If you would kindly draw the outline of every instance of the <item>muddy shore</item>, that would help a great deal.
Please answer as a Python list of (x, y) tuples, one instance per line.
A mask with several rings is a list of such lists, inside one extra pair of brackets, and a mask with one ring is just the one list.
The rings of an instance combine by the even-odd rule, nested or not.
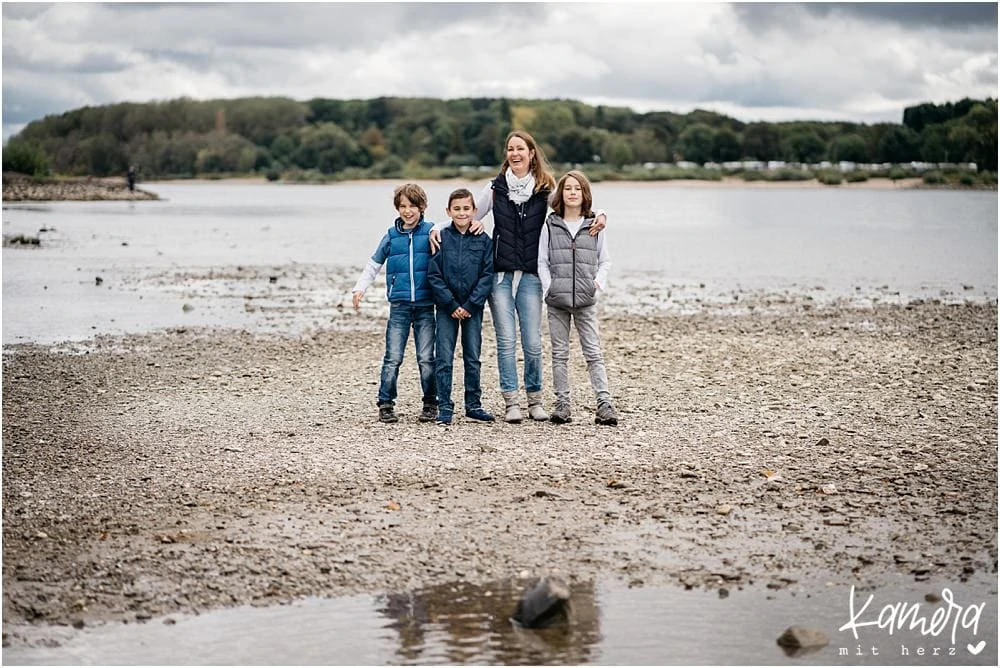
[[(415, 363), (409, 355), (400, 374), (399, 424), (379, 424), (373, 402), (384, 341), (381, 316), (366, 316), (352, 329), (321, 329), (296, 337), (191, 329), (98, 339), (85, 344), (6, 346), (3, 363), (3, 616), (5, 645), (28, 643), (25, 625), (90, 625), (249, 604), (271, 605), (303, 597), (400, 590), (459, 580), (474, 583), (555, 571), (576, 582), (608, 577), (633, 586), (816, 588), (828, 583), (874, 585), (889, 577), (961, 581), (997, 572), (997, 304), (918, 302), (905, 305), (790, 307), (785, 313), (704, 311), (689, 315), (603, 315), (602, 332), (612, 391), (623, 418), (618, 428), (596, 427), (584, 363), (573, 357), (574, 423), (482, 424), (459, 420), (449, 428), (420, 423)], [(486, 323), (483, 364), (485, 408), (500, 413), (491, 325)]]
[[(108, 178), (73, 178), (37, 180), (20, 175), (5, 174), (3, 178), (3, 201), (86, 201), (109, 200), (155, 200), (160, 198), (155, 192), (138, 187), (133, 191), (129, 191), (124, 179)], [(964, 187), (927, 185), (919, 178), (906, 178), (895, 181), (888, 179), (871, 179), (861, 182), (846, 182), (835, 186), (825, 185), (814, 179), (799, 181), (746, 181), (741, 178), (725, 177), (717, 181), (681, 179), (648, 181), (609, 181), (603, 183), (604, 187), (624, 184), (633, 187), (637, 186), (663, 188), (727, 188), (782, 189), (834, 188), (868, 190), (902, 190), (936, 188), (941, 189), (969, 189)], [(211, 179), (184, 179), (185, 183), (262, 185), (270, 183), (262, 177)], [(453, 179), (457, 183), (467, 183), (467, 179)], [(386, 180), (394, 185), (398, 180)], [(324, 185), (337, 185), (336, 181)], [(358, 183), (356, 180), (343, 183)]]
[(130, 191), (124, 178), (100, 178), (86, 177), (37, 179), (19, 174), (3, 173), (3, 201), (51, 201), (156, 200), (160, 197), (152, 192), (138, 187)]

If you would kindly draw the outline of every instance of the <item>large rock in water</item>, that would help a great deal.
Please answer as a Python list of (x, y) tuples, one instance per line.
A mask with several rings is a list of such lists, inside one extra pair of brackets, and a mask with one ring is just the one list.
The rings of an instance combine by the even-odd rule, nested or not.
[(822, 632), (817, 630), (804, 627), (795, 626), (791, 626), (777, 639), (777, 643), (783, 647), (791, 649), (797, 649), (818, 648), (827, 645), (829, 641), (828, 637)]
[(514, 621), (526, 628), (542, 628), (547, 627), (557, 622), (568, 620), (570, 611), (570, 590), (567, 584), (560, 578), (556, 576), (539, 579), (535, 586), (525, 592), (518, 604), (513, 617)]

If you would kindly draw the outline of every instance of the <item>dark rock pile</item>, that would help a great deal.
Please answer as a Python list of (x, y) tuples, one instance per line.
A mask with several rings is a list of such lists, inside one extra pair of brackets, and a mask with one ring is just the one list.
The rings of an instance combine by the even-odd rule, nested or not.
[(3, 201), (88, 201), (111, 200), (159, 200), (157, 194), (137, 188), (131, 192), (124, 178), (120, 179), (110, 178), (104, 179), (88, 177), (76, 178), (38, 179), (19, 174), (3, 173)]

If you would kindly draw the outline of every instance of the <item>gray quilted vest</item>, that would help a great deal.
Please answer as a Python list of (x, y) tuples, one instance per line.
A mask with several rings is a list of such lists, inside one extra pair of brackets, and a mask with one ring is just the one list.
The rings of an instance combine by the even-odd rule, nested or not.
[(575, 238), (571, 237), (563, 218), (554, 213), (550, 213), (546, 221), (549, 238), (548, 249), (550, 274), (552, 279), (549, 291), (545, 300), (548, 305), (567, 310), (589, 306), (596, 303), (596, 290), (595, 283), (598, 267), (598, 236), (592, 236), (588, 233), (594, 218), (585, 219)]

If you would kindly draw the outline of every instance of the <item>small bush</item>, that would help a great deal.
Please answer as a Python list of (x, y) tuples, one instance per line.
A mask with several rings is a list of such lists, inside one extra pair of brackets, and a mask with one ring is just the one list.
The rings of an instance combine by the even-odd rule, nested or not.
[(266, 171), (266, 179), (271, 182), (277, 181), (281, 179), (281, 171), (275, 168), (271, 168)]
[(378, 162), (372, 168), (372, 172), (379, 177), (384, 178), (401, 178), (405, 165), (402, 159), (393, 154)]
[(826, 185), (839, 185), (843, 182), (843, 178), (839, 172), (827, 170), (825, 170), (818, 173), (816, 177), (819, 183)]
[(795, 181), (808, 180), (814, 177), (810, 172), (802, 170), (789, 168), (783, 168), (770, 175), (769, 180), (776, 181)]
[(752, 170), (748, 170), (743, 172), (741, 176), (744, 181), (748, 182), (765, 180), (765, 176), (761, 172)]
[(965, 172), (960, 175), (958, 180), (962, 185), (967, 186), (971, 186), (975, 185), (977, 181), (976, 177), (972, 173)]
[(930, 170), (923, 174), (923, 183), (932, 185), (943, 184), (946, 182), (944, 175), (939, 170)]
[(869, 175), (867, 172), (860, 170), (853, 170), (855, 171), (850, 171), (845, 174), (845, 178), (848, 183), (853, 183), (864, 182), (869, 179)]
[(906, 178), (907, 174), (904, 170), (898, 167), (894, 167), (889, 170), (888, 177), (889, 178), (894, 181)]

